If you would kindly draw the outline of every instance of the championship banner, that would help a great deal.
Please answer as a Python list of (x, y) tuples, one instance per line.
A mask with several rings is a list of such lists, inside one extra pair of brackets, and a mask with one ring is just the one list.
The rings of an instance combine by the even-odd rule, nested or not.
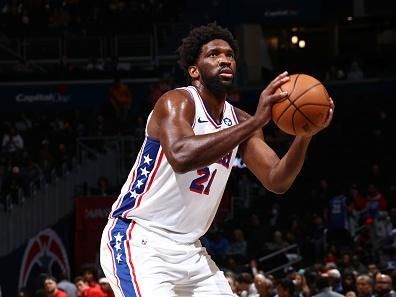
[(86, 197), (77, 197), (75, 200), (76, 213), (75, 222), (75, 247), (74, 245), (75, 267), (76, 271), (78, 272), (82, 265), (90, 263), (99, 263), (99, 252), (101, 236), (104, 226), (106, 225), (108, 216), (110, 212), (111, 206), (115, 199), (113, 196), (101, 197), (90, 196)]

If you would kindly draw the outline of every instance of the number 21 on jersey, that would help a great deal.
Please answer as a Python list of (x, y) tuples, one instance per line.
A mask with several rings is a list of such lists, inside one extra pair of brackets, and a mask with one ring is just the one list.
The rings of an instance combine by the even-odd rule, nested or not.
[(212, 172), (211, 172), (209, 167), (205, 167), (201, 169), (196, 170), (198, 175), (200, 176), (193, 180), (190, 186), (190, 191), (195, 192), (201, 194), (209, 195), (212, 183), (217, 171), (217, 169), (216, 169)]

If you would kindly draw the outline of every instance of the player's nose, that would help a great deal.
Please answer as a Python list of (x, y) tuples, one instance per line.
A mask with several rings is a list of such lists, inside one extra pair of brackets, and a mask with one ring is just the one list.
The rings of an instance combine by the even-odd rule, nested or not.
[(223, 54), (219, 56), (219, 65), (222, 66), (230, 66), (231, 64), (231, 59), (225, 55)]

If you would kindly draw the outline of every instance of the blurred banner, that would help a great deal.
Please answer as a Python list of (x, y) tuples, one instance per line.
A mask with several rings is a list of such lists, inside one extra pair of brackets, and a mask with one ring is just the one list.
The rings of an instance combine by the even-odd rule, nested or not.
[(75, 205), (76, 209), (75, 214), (75, 243), (74, 247), (75, 255), (75, 268), (77, 273), (83, 264), (94, 263), (99, 263), (99, 251), (101, 235), (105, 225), (106, 225), (108, 216), (111, 210), (111, 206), (115, 199), (113, 196), (103, 197), (97, 197), (89, 196), (87, 197), (77, 197), (75, 200)]
[[(110, 106), (110, 88), (112, 84), (112, 80), (105, 80), (101, 81), (65, 81), (43, 82), (7, 83), (0, 83), (0, 112), (41, 112), (64, 111), (78, 110), (83, 111), (93, 111), (104, 110)], [(147, 96), (151, 82), (140, 81), (131, 79), (129, 80), (123, 80), (129, 87), (134, 98), (141, 98), (143, 101)]]

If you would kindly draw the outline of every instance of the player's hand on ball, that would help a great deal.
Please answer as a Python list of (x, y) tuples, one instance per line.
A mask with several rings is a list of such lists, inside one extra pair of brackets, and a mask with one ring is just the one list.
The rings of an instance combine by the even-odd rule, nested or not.
[(327, 118), (325, 122), (319, 129), (315, 130), (316, 131), (309, 136), (312, 136), (316, 134), (320, 131), (328, 127), (330, 124), (332, 120), (334, 113), (335, 105), (331, 97), (329, 97), (330, 105), (328, 114)]
[(329, 126), (332, 120), (334, 112), (335, 106), (335, 105), (331, 97), (329, 97), (330, 105), (330, 106), (327, 119), (323, 126), (322, 127), (318, 132), (323, 129)]
[(259, 99), (258, 105), (254, 116), (258, 119), (261, 126), (266, 125), (271, 119), (271, 109), (273, 104), (278, 101), (286, 97), (288, 92), (283, 92), (275, 93), (276, 90), (285, 83), (289, 81), (289, 76), (287, 70), (276, 77), (261, 93)]

